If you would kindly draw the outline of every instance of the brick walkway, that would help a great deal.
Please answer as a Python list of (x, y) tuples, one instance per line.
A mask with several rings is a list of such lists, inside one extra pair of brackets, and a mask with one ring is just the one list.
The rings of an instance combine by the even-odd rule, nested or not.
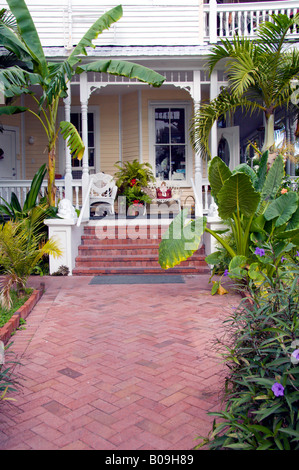
[(136, 450), (190, 450), (196, 445), (195, 436), (206, 435), (211, 428), (212, 418), (206, 415), (208, 411), (219, 409), (219, 395), (223, 382), (223, 369), (213, 343), (215, 337), (221, 335), (224, 319), (231, 307), (239, 302), (239, 297), (231, 294), (224, 296), (211, 296), (207, 276), (185, 277), (185, 284), (143, 285), (89, 285), (91, 277), (60, 277), (34, 278), (29, 281), (33, 285), (45, 280), (46, 292), (27, 319), (26, 329), (15, 333), (12, 349), (21, 363), (15, 368), (22, 387), (14, 396), (15, 402), (2, 402), (0, 412), (0, 449), (49, 450), (59, 449)]

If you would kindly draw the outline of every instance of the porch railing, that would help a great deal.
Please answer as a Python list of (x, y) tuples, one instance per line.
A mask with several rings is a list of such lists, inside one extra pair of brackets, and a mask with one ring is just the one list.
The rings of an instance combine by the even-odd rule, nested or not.
[[(214, 43), (223, 38), (232, 37), (234, 33), (251, 37), (255, 36), (257, 27), (262, 21), (270, 19), (272, 13), (283, 13), (290, 16), (296, 14), (298, 7), (298, 0), (292, 0), (265, 2), (229, 3), (217, 4), (216, 0), (210, 0), (207, 4), (194, 0), (187, 0), (183, 3), (179, 0), (124, 0), (122, 4), (123, 8), (123, 17), (108, 30), (104, 31), (94, 43), (100, 46), (134, 46), (157, 45), (157, 37), (159, 46), (188, 46)], [(116, 5), (113, 0), (105, 0), (96, 4), (87, 0), (84, 4), (75, 0), (53, 0), (49, 3), (35, 0), (27, 0), (26, 2), (33, 18), (44, 47), (63, 47), (70, 49), (79, 42), (82, 36), (87, 30), (103, 13)], [(289, 32), (290, 37), (299, 38), (299, 31), (295, 28)], [(0, 8), (7, 8), (6, 0), (0, 0)]]
[[(0, 197), (6, 201), (10, 203), (13, 191), (17, 196), (21, 206), (23, 205), (27, 194), (30, 188), (31, 180), (0, 180)], [(81, 201), (81, 180), (72, 180), (72, 203), (76, 209), (80, 209)], [(55, 184), (57, 189), (56, 194), (56, 198), (55, 203), (58, 204), (58, 201), (64, 197), (65, 189), (65, 183), (63, 179), (59, 180), (56, 180)], [(47, 188), (47, 181), (43, 181), (41, 189), (41, 197), (45, 196)], [(1, 199), (0, 203), (2, 203)]]
[[(0, 197), (9, 203), (10, 203), (12, 193), (15, 193), (22, 207), (31, 184), (31, 180), (0, 180)], [(83, 202), (82, 197), (82, 184), (81, 180), (72, 180), (72, 203), (75, 208), (81, 210)], [(210, 192), (209, 183), (207, 180), (203, 180), (202, 187), (202, 210), (201, 212), (207, 216), (212, 200)], [(57, 189), (55, 202), (57, 206), (60, 199), (64, 198), (65, 194), (65, 183), (64, 179), (55, 180), (55, 184)], [(41, 197), (46, 196), (47, 185), (47, 181), (44, 181), (41, 188)], [(195, 198), (197, 205), (199, 199)], [(4, 202), (0, 199), (0, 204)]]

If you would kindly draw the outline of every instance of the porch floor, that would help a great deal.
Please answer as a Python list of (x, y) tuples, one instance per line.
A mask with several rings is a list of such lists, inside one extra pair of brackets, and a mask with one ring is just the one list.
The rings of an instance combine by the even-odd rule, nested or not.
[[(45, 293), (26, 320), (26, 329), (16, 332), (11, 349), (15, 355), (12, 360), (20, 361), (15, 370), (22, 389), (9, 396), (16, 398), (15, 402), (3, 402), (1, 406), (0, 450), (82, 450), (191, 450), (196, 444), (197, 435), (206, 435), (211, 430), (213, 417), (207, 415), (208, 411), (219, 410), (225, 370), (214, 347), (215, 336), (223, 336), (223, 321), (240, 299), (232, 292), (225, 296), (211, 296), (207, 275), (184, 277), (184, 283), (102, 285), (91, 282), (94, 277), (43, 277)], [(29, 285), (39, 286), (41, 277), (30, 277)]]

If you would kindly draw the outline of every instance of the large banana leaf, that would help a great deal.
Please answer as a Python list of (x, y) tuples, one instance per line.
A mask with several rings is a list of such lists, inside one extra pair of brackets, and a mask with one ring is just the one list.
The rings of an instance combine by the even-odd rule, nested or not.
[(256, 190), (261, 191), (266, 179), (267, 171), (268, 156), (269, 152), (267, 151), (263, 153), (260, 160), (259, 167), (257, 173), (257, 180), (255, 188)]
[(286, 228), (287, 231), (297, 229), (299, 226), (299, 205), (296, 210), (293, 214), (289, 221), (288, 222)]
[(20, 113), (24, 112), (28, 110), (28, 108), (19, 106), (5, 106), (1, 107), (0, 105), (0, 116), (3, 115), (11, 115)]
[(92, 25), (79, 42), (70, 55), (67, 61), (72, 67), (81, 60), (78, 56), (82, 54), (87, 55), (86, 47), (94, 47), (92, 41), (97, 38), (100, 33), (104, 30), (109, 28), (110, 26), (121, 18), (123, 13), (121, 4), (105, 13)]
[(11, 52), (15, 54), (18, 59), (31, 62), (32, 58), (31, 59), (30, 53), (27, 48), (12, 30), (8, 27), (1, 23), (0, 28), (0, 44), (4, 47)]
[(23, 210), (25, 212), (30, 210), (35, 207), (37, 200), (41, 187), (43, 180), (47, 171), (46, 166), (46, 164), (43, 164), (34, 176), (31, 184), (29, 192), (28, 192), (24, 203)]
[(219, 216), (224, 220), (231, 218), (236, 213), (242, 214), (246, 217), (250, 218), (256, 211), (260, 198), (260, 194), (254, 190), (254, 189), (249, 176), (244, 173), (235, 173), (225, 181), (222, 188), (218, 194), (218, 208)]
[(19, 32), (21, 39), (30, 53), (37, 71), (44, 77), (46, 77), (48, 73), (47, 63), (40, 40), (30, 13), (24, 0), (7, 0), (10, 10), (15, 17), (17, 22)]
[(275, 159), (271, 167), (270, 168), (264, 183), (261, 194), (261, 201), (270, 201), (274, 199), (280, 187), (285, 173), (284, 170), (284, 166), (283, 157), (279, 154)]
[(298, 205), (298, 195), (294, 192), (289, 192), (282, 195), (276, 199), (269, 205), (264, 213), (265, 220), (272, 220), (276, 218), (275, 226), (278, 227), (288, 222), (292, 215), (296, 212)]
[(186, 224), (186, 218), (188, 213), (188, 209), (185, 209), (179, 213), (170, 225), (168, 230), (163, 234), (159, 249), (159, 264), (164, 269), (172, 268), (192, 256), (192, 255), (199, 247), (203, 233), (204, 233), (206, 225), (206, 219), (205, 217), (190, 221)]
[(114, 75), (127, 77), (131, 79), (137, 79), (140, 81), (151, 84), (155, 87), (160, 87), (163, 83), (166, 78), (154, 71), (146, 67), (137, 64), (122, 60), (114, 60), (108, 59), (106, 60), (101, 60), (93, 62), (89, 64), (81, 65), (76, 68), (76, 73), (89, 72), (89, 71), (107, 73)]
[(28, 87), (29, 85), (40, 84), (40, 75), (38, 74), (32, 73), (19, 67), (20, 66), (15, 65), (4, 69), (0, 69), (0, 79), (2, 84), (4, 88), (4, 93), (7, 98), (11, 97), (18, 96), (24, 93), (32, 93)]
[(60, 124), (60, 130), (62, 135), (65, 140), (67, 140), (67, 145), (70, 149), (71, 153), (72, 153), (74, 158), (81, 160), (83, 156), (85, 149), (85, 148), (84, 144), (76, 128), (72, 123), (65, 121), (61, 121)]
[(219, 191), (222, 189), (224, 183), (232, 174), (228, 166), (224, 163), (220, 157), (216, 156), (210, 161), (208, 171), (209, 181), (211, 188), (211, 192), (216, 202)]

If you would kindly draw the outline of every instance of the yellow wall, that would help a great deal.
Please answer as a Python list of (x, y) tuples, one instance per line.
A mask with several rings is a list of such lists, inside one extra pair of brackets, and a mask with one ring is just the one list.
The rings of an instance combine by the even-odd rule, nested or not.
[[(110, 94), (98, 92), (91, 95), (89, 102), (90, 106), (98, 107), (98, 128), (95, 128), (95, 133), (99, 138), (99, 147), (96, 154), (96, 169), (112, 175), (116, 170), (114, 164), (122, 157), (123, 161), (131, 161), (139, 158), (139, 138), (138, 91), (131, 91), (119, 97), (116, 86)], [(27, 112), (25, 116), (25, 149), (26, 161), (25, 166), (26, 170), (25, 179), (31, 179), (42, 163), (47, 162), (47, 141), (45, 132), (37, 118)], [(142, 128), (142, 156), (143, 162), (149, 162), (149, 104), (153, 101), (192, 101), (189, 93), (179, 88), (174, 88), (157, 89), (144, 86), (140, 87), (141, 98)], [(2, 117), (1, 122), (8, 125), (19, 127), (21, 140), (21, 115)], [(122, 148), (119, 148), (119, 103), (121, 99), (121, 113), (122, 132), (121, 136)], [(56, 173), (59, 173), (59, 157), (64, 159), (64, 155), (59, 156), (59, 146), (57, 145)], [(80, 106), (79, 96), (72, 96), (72, 106)], [(183, 189), (183, 202), (192, 191), (189, 187)], [(26, 96), (24, 104), (32, 106), (32, 98)], [(34, 138), (34, 145), (29, 145), (28, 140), (31, 134)], [(64, 119), (64, 106), (61, 102), (62, 115)], [(193, 157), (193, 170), (194, 168), (194, 155)]]
[(131, 162), (135, 159), (139, 160), (139, 140), (138, 117), (138, 93), (134, 92), (122, 96), (122, 157), (124, 162), (127, 161)]

